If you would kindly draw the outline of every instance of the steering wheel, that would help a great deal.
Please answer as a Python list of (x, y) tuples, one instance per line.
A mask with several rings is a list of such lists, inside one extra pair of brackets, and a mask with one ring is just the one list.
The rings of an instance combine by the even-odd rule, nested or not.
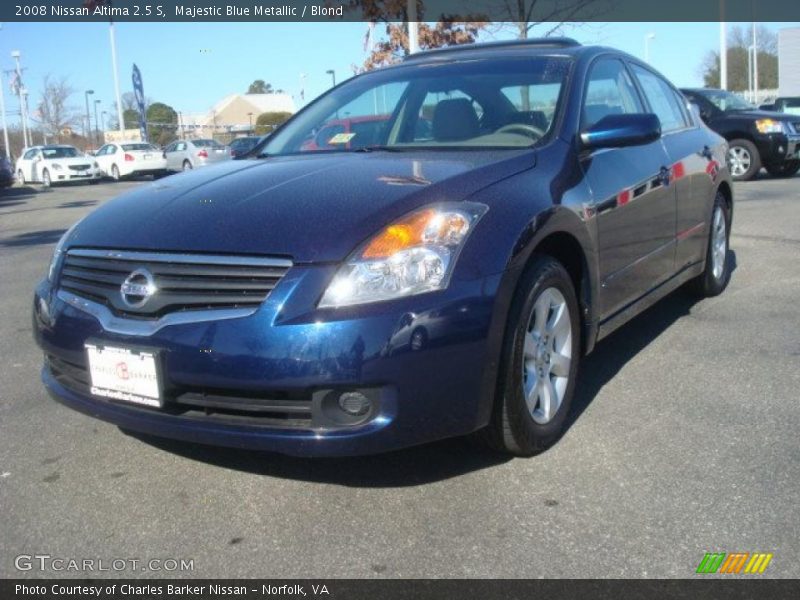
[(538, 139), (544, 137), (545, 133), (541, 130), (533, 125), (522, 123), (513, 123), (502, 126), (494, 133), (519, 133)]

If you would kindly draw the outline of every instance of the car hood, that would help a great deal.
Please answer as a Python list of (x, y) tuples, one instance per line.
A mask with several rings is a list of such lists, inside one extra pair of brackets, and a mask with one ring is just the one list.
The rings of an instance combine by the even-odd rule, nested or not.
[(470, 151), (384, 152), (303, 155), (227, 162), (223, 164), (166, 178), (139, 188), (108, 203), (91, 213), (75, 228), (65, 245), (84, 247), (191, 252), (252, 254), (287, 256), (299, 263), (343, 261), (359, 243), (405, 213), (427, 203), (464, 200), (487, 185), (534, 166), (535, 153), (527, 150)]
[(775, 121), (785, 121), (789, 122), (797, 120), (797, 116), (782, 112), (753, 109), (754, 110), (733, 111), (727, 114), (738, 117), (755, 120), (758, 119), (771, 119)]
[(77, 165), (84, 165), (88, 164), (91, 165), (95, 161), (95, 157), (85, 156), (81, 156), (79, 157), (57, 158), (49, 158), (44, 160), (45, 163), (50, 164), (56, 163), (64, 166)]

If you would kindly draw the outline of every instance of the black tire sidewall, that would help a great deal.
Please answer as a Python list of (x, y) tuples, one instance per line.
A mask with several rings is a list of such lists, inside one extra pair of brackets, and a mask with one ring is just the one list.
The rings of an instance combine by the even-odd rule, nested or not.
[[(721, 192), (717, 192), (710, 217), (709, 235), (708, 236), (706, 256), (706, 265), (702, 282), (702, 288), (701, 292), (706, 296), (714, 296), (718, 295), (724, 291), (730, 281), (731, 273), (729, 256), (730, 252), (731, 218), (727, 203)], [(713, 274), (713, 226), (714, 216), (718, 207), (722, 209), (726, 224), (726, 250), (725, 267), (722, 277), (718, 279)]]
[(52, 181), (48, 169), (44, 169), (42, 173), (42, 186), (46, 188), (47, 188), (51, 187)]
[(769, 165), (765, 167), (768, 173), (773, 177), (786, 178), (794, 176), (800, 169), (800, 160), (792, 160), (790, 161), (786, 161), (778, 165)]
[[(532, 455), (545, 449), (557, 440), (560, 435), (569, 412), (576, 385), (581, 345), (579, 309), (576, 295), (569, 275), (561, 264), (549, 257), (539, 257), (528, 267), (519, 286), (509, 317), (501, 369), (502, 380), (500, 397), (502, 408), (501, 418), (503, 442), (507, 450), (520, 455)], [(562, 403), (553, 419), (545, 424), (536, 423), (530, 415), (523, 394), (522, 375), (521, 368), (525, 333), (534, 304), (542, 292), (551, 287), (559, 289), (567, 303), (572, 329), (572, 356), (569, 379)]]

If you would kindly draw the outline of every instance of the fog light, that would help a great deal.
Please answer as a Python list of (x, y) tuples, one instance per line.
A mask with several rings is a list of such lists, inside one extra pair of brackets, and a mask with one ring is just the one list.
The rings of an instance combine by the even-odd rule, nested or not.
[(339, 407), (346, 413), (352, 416), (361, 416), (367, 413), (370, 407), (370, 400), (363, 394), (359, 392), (346, 392), (341, 394), (338, 401)]

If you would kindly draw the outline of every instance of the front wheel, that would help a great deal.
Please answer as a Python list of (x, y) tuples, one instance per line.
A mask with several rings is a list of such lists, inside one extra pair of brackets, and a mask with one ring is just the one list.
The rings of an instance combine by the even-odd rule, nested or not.
[(52, 184), (51, 177), (49, 173), (49, 170), (45, 169), (44, 168), (42, 175), (42, 186), (45, 188), (50, 188)]
[(754, 178), (761, 169), (761, 160), (758, 150), (754, 144), (748, 140), (744, 139), (736, 139), (729, 142), (729, 148), (727, 156), (727, 160), (730, 172), (734, 181), (747, 181)]
[(711, 218), (711, 224), (707, 246), (705, 270), (691, 283), (695, 293), (702, 297), (712, 297), (721, 294), (729, 283), (731, 272), (728, 258), (730, 226), (731, 221), (727, 201), (719, 191), (716, 196)]
[(500, 383), (491, 422), (482, 434), (485, 441), (495, 449), (520, 456), (528, 456), (541, 452), (554, 443), (561, 435), (574, 395), (580, 356), (580, 322), (577, 298), (571, 278), (562, 264), (546, 255), (535, 258), (523, 276), (509, 315), (500, 368)]
[(768, 173), (772, 176), (781, 178), (794, 176), (800, 169), (800, 160), (791, 160), (781, 163), (772, 165), (768, 165), (765, 167)]

